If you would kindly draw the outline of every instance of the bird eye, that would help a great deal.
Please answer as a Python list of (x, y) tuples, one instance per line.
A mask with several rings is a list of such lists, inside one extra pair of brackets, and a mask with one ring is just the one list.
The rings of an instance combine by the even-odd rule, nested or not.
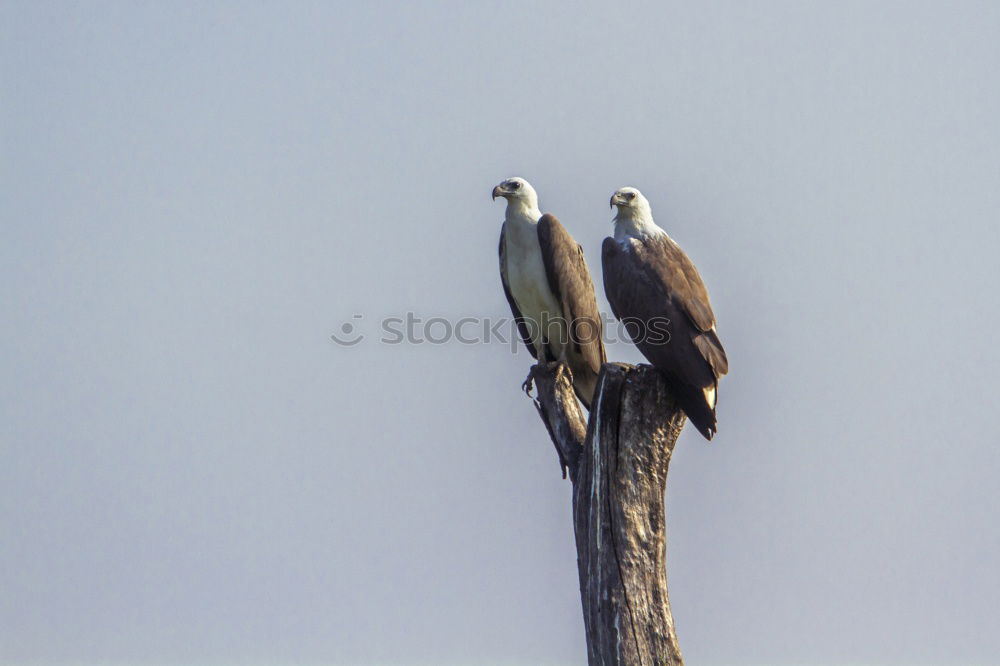
[(515, 190), (520, 189), (522, 183), (515, 181), (511, 184), (511, 188)]
[(631, 192), (625, 194), (625, 196), (626, 200), (630, 201), (634, 199), (635, 198), (635, 194)]

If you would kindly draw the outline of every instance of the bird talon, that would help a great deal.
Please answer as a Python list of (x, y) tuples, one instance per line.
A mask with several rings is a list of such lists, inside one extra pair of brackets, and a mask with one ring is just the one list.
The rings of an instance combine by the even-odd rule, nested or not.
[(522, 384), (521, 388), (528, 397), (534, 399), (531, 393), (533, 389), (533, 383), (532, 376), (529, 374)]

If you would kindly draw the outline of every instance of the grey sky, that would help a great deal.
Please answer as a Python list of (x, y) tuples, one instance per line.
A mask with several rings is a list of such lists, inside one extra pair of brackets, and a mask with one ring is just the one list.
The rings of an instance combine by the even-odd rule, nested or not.
[[(619, 185), (636, 185), (651, 199), (655, 218), (693, 256), (708, 284), (733, 370), (720, 387), (720, 433), (711, 445), (685, 431), (672, 464), (668, 506), (670, 591), (682, 648), (690, 664), (986, 664), (1000, 654), (998, 369), (1000, 209), (1000, 4), (963, 2), (545, 4), (535, 3), (16, 3), (0, 2), (0, 297), (5, 314), (0, 340), (0, 663), (576, 664), (585, 656), (566, 483), (535, 412), (518, 389), (530, 360), (499, 345), (337, 347), (327, 337), (357, 312), (366, 324), (409, 309), (423, 316), (506, 315), (494, 254), (503, 204), (489, 201), (493, 184), (510, 175), (524, 175), (585, 248), (598, 276), (600, 240), (611, 231), (608, 197)], [(611, 358), (638, 360), (629, 345), (614, 345)]]

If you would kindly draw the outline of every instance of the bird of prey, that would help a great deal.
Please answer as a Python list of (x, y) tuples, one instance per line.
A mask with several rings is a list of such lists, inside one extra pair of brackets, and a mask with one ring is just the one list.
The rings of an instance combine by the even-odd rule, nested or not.
[(603, 276), (606, 294), (615, 315), (624, 325), (630, 337), (645, 357), (664, 374), (672, 391), (688, 418), (706, 439), (711, 440), (717, 429), (716, 409), (719, 378), (728, 372), (728, 359), (716, 331), (716, 323), (706, 287), (693, 263), (672, 238), (654, 222), (649, 201), (634, 187), (623, 187), (615, 192), (609, 203), (618, 209), (614, 221), (614, 237), (605, 238), (602, 249)]
[(597, 306), (594, 286), (581, 248), (554, 215), (539, 212), (537, 193), (525, 179), (515, 177), (504, 180), (493, 189), (492, 198), (502, 197), (508, 200), (499, 242), (499, 266), (504, 291), (517, 324), (519, 334), (528, 351), (540, 362), (561, 361), (567, 365), (573, 377), (575, 393), (589, 410), (601, 367), (606, 358), (602, 337), (601, 317)]

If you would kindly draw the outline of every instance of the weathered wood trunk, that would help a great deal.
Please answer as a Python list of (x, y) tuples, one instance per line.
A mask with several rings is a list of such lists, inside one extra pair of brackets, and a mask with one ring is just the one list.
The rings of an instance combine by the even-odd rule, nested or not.
[(527, 379), (538, 387), (536, 406), (557, 449), (564, 473), (568, 470), (573, 486), (573, 511), (581, 594), (590, 666), (679, 665), (683, 663), (674, 628), (667, 591), (665, 560), (666, 543), (664, 498), (669, 461), (685, 417), (672, 398), (662, 377), (651, 366), (604, 365), (588, 423), (574, 396), (571, 378), (564, 365), (534, 365)]

